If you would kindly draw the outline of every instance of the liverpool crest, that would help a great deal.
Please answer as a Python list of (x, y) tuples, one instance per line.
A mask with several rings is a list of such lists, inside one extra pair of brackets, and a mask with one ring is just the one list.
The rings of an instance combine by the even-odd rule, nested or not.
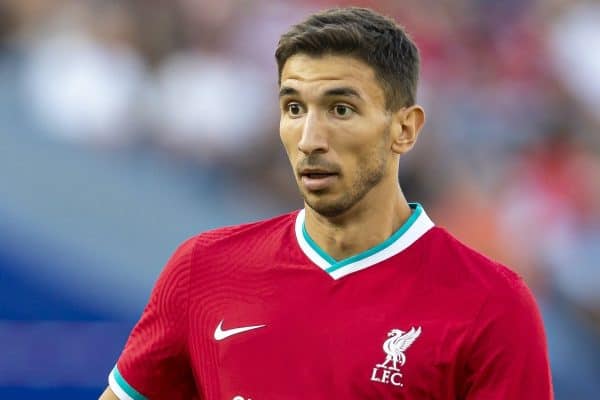
[(390, 383), (395, 386), (403, 386), (400, 380), (402, 375), (398, 366), (404, 366), (406, 359), (405, 352), (419, 336), (421, 333), (421, 327), (413, 327), (407, 332), (397, 329), (392, 329), (388, 334), (388, 338), (383, 345), (383, 349), (386, 354), (386, 357), (382, 364), (377, 364), (373, 369), (371, 380), (383, 383)]

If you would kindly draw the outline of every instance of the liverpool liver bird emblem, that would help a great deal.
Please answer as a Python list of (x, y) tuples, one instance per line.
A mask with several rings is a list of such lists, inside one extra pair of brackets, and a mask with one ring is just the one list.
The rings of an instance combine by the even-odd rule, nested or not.
[[(377, 364), (377, 367), (385, 368), (396, 371), (399, 371), (397, 364), (398, 362), (402, 366), (406, 363), (406, 358), (404, 353), (411, 344), (418, 338), (421, 333), (421, 327), (415, 328), (413, 327), (407, 332), (397, 329), (392, 329), (388, 334), (388, 339), (384, 342), (383, 347), (384, 352), (387, 354), (385, 361), (381, 364)], [(392, 363), (391, 367), (386, 366), (391, 362)]]

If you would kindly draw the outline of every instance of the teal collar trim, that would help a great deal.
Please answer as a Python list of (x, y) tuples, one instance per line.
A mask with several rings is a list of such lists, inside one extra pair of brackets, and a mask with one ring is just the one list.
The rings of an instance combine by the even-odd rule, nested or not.
[(409, 203), (413, 213), (404, 224), (387, 239), (383, 242), (365, 251), (342, 260), (336, 260), (319, 247), (309, 235), (304, 224), (305, 211), (301, 210), (296, 219), (296, 234), (299, 245), (307, 257), (335, 279), (360, 270), (365, 269), (397, 254), (411, 245), (434, 225), (419, 203)]
[(127, 382), (123, 377), (118, 369), (116, 364), (109, 376), (109, 385), (112, 390), (117, 396), (120, 400), (147, 400), (147, 398), (140, 393)]

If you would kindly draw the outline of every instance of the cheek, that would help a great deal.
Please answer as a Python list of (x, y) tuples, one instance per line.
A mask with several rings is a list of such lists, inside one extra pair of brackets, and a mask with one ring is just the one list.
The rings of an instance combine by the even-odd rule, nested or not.
[(292, 160), (294, 156), (295, 152), (297, 148), (297, 142), (294, 135), (289, 123), (284, 121), (280, 121), (279, 133), (280, 139), (290, 160)]
[(362, 140), (356, 135), (351, 134), (349, 135), (342, 135), (329, 143), (331, 151), (336, 153), (337, 157), (345, 164), (352, 167), (356, 166), (363, 157), (363, 152), (364, 154), (371, 144), (366, 141)]
[(336, 148), (346, 174), (350, 177), (356, 177), (368, 170), (372, 169), (374, 165), (378, 165), (386, 146), (384, 140), (380, 137), (364, 137), (361, 141), (358, 134), (353, 141), (348, 140), (344, 142), (339, 142)]

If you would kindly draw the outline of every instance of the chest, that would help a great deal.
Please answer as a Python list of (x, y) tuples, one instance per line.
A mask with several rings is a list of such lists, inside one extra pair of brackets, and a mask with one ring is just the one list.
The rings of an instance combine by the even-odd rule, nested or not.
[(195, 311), (199, 318), (192, 319), (192, 360), (197, 378), (208, 399), (332, 399), (454, 399), (460, 347), (465, 331), (465, 322), (432, 299), (429, 294), (420, 291), (418, 281), (396, 282), (388, 278), (373, 276), (369, 281), (345, 279), (334, 283), (319, 270), (311, 274), (305, 271), (292, 278), (276, 278), (251, 290), (230, 288), (221, 292), (209, 306)]

